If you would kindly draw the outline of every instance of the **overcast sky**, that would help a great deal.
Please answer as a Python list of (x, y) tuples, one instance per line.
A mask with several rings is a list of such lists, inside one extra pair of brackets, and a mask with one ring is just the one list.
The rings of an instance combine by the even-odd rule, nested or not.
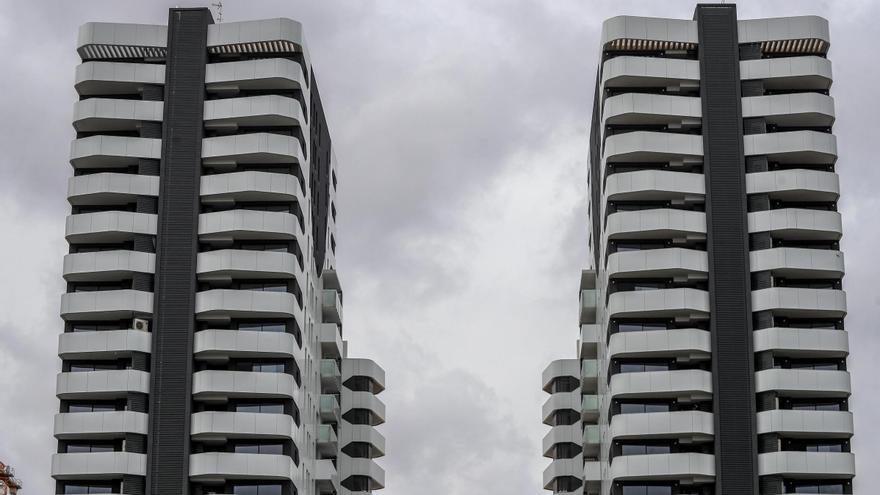
[[(287, 16), (303, 23), (339, 163), (339, 271), (345, 291), (345, 331), (353, 357), (372, 357), (386, 369), (388, 421), (381, 429), (388, 439), (386, 495), (462, 495), (479, 492), (531, 495), (541, 492), (541, 439), (549, 428), (541, 424), (540, 372), (551, 359), (575, 357), (579, 272), (587, 262), (586, 188), (588, 128), (602, 19), (621, 14), (691, 18), (694, 5), (691, 1), (371, 0), (266, 1), (225, 0), (225, 21)], [(205, 5), (188, 1), (0, 1), (0, 49), (5, 53), (0, 88), (0, 276), (0, 433), (0, 459), (14, 466), (25, 484), (24, 494), (55, 493), (49, 474), (57, 369), (57, 336), (63, 328), (58, 312), (62, 283), (66, 181), (72, 172), (68, 161), (78, 25), (88, 21), (166, 23), (168, 7)], [(872, 468), (880, 454), (880, 441), (874, 419), (880, 404), (876, 358), (880, 351), (876, 314), (880, 300), (876, 289), (880, 168), (876, 157), (878, 100), (877, 29), (880, 2), (865, 0), (811, 1), (740, 1), (740, 18), (818, 14), (831, 20), (839, 162), (842, 185), (850, 333), (856, 416), (857, 492), (880, 484), (880, 472)]]

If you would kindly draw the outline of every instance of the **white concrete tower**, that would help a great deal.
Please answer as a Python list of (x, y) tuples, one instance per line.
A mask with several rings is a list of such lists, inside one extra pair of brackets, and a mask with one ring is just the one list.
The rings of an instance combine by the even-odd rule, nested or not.
[(63, 366), (56, 385), (61, 410), (54, 420), (58, 449), (51, 464), (58, 494), (195, 495), (314, 495), (367, 493), (384, 486), (384, 472), (373, 460), (385, 454), (385, 438), (374, 428), (385, 421), (385, 405), (376, 397), (385, 387), (384, 371), (371, 360), (349, 358), (342, 332), (342, 288), (336, 272), (336, 203), (337, 165), (301, 25), (287, 18), (214, 24), (209, 9), (170, 9), (168, 25), (88, 23), (80, 28), (73, 126), (77, 133), (69, 154), (73, 172), (67, 193), (72, 209), (65, 228), (71, 252), (65, 257), (63, 275), (68, 285), (60, 308), (65, 327), (58, 346)]
[(558, 494), (613, 495), (770, 495), (786, 493), (852, 493), (854, 458), (849, 445), (854, 425), (848, 406), (850, 379), (847, 367), (846, 297), (842, 289), (841, 217), (836, 208), (839, 193), (830, 60), (828, 22), (818, 16), (738, 20), (735, 4), (698, 4), (693, 20), (616, 16), (603, 24), (591, 136), (590, 165), (591, 270), (583, 271), (577, 358), (555, 361), (544, 371), (543, 386), (550, 396), (543, 408), (543, 421), (550, 427), (542, 451), (553, 460), (544, 473), (544, 487)]

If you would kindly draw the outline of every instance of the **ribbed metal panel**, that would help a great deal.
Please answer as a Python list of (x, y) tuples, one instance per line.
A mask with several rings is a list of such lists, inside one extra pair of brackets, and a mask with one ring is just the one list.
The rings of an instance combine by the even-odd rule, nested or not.
[(706, 205), (712, 344), (713, 390), (715, 426), (716, 492), (728, 495), (755, 495), (758, 490), (754, 381), (750, 295), (747, 215), (737, 20), (736, 5), (702, 4), (697, 6), (695, 16), (698, 26), (706, 192)]
[(168, 26), (168, 54), (166, 70), (163, 141), (160, 181), (159, 211), (157, 245), (150, 406), (150, 429), (146, 490), (151, 495), (184, 495), (189, 493), (189, 474), (192, 356), (196, 283), (197, 230), (203, 117), (205, 68), (207, 57), (207, 25), (213, 22), (209, 9), (170, 9)]

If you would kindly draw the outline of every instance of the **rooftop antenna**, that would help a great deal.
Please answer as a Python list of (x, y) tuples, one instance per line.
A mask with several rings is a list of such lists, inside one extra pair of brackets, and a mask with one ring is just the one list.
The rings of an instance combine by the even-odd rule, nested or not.
[(217, 8), (217, 21), (218, 23), (222, 22), (223, 14), (223, 4), (222, 0), (218, 0), (218, 2), (216, 3), (211, 3), (212, 6)]

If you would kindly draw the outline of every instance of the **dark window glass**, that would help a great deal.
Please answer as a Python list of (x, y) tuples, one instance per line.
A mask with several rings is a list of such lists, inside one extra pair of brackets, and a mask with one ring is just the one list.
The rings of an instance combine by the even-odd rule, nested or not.
[(284, 414), (284, 408), (283, 404), (274, 403), (264, 404), (254, 403), (256, 404), (249, 404), (245, 403), (236, 405), (236, 412), (264, 413), (277, 414)]

